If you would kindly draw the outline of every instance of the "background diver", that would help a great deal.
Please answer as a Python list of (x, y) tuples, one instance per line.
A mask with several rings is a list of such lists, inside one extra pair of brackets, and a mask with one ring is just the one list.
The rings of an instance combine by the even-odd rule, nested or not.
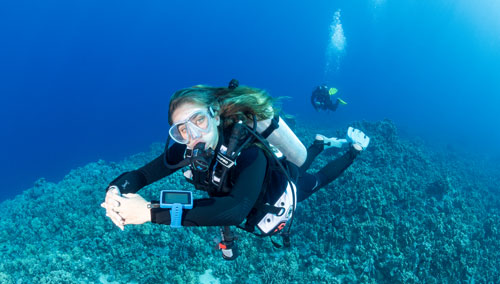
[(339, 104), (346, 105), (347, 103), (339, 97), (335, 100), (335, 103), (332, 102), (332, 97), (339, 91), (335, 88), (330, 88), (326, 85), (320, 85), (315, 88), (311, 95), (311, 103), (316, 111), (325, 110), (336, 111)]

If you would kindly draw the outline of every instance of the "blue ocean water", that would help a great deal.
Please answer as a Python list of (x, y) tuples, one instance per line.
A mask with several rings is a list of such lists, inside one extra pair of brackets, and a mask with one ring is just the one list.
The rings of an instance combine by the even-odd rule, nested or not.
[[(72, 169), (100, 159), (115, 161), (147, 149), (152, 142), (165, 141), (167, 133), (167, 109), (169, 97), (175, 90), (196, 84), (225, 85), (232, 78), (238, 78), (242, 84), (268, 89), (273, 96), (290, 96), (283, 109), (303, 121), (320, 122), (334, 125), (359, 120), (377, 120), (388, 118), (394, 121), (403, 133), (424, 138), (430, 144), (443, 145), (496, 158), (500, 155), (499, 112), (500, 106), (500, 41), (499, 4), (493, 0), (469, 1), (405, 1), (369, 0), (364, 1), (257, 1), (247, 2), (219, 1), (215, 3), (203, 1), (149, 1), (145, 2), (125, 1), (42, 2), (12, 1), (2, 3), (0, 10), (0, 156), (1, 200), (11, 198), (32, 185), (39, 177), (56, 182)], [(339, 95), (349, 103), (334, 113), (316, 113), (310, 105), (309, 96), (313, 88), (323, 82), (339, 88)]]

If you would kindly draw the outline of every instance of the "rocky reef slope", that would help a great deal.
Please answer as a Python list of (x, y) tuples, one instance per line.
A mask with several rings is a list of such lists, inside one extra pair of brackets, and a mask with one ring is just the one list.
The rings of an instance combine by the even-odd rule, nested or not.
[[(215, 247), (214, 238), (219, 234), (217, 228), (194, 228), (172, 229), (166, 226), (152, 224), (129, 226), (122, 232), (109, 221), (100, 206), (107, 183), (124, 171), (140, 167), (161, 153), (162, 145), (154, 144), (149, 152), (138, 154), (118, 163), (99, 161), (71, 171), (62, 181), (53, 184), (42, 179), (15, 199), (0, 203), (0, 283), (500, 283), (499, 261), (500, 257), (500, 169), (482, 160), (463, 156), (450, 151), (444, 152), (431, 149), (420, 142), (399, 139), (395, 126), (389, 120), (374, 123), (361, 122), (353, 124), (372, 137), (371, 145), (344, 174), (330, 185), (298, 205), (290, 249), (275, 249), (268, 238), (260, 239), (238, 230), (240, 255), (235, 262), (224, 261)], [(140, 191), (146, 199), (156, 199), (161, 189), (190, 189), (191, 185), (184, 181), (179, 172)], [(298, 126), (297, 133), (308, 144), (313, 136), (312, 129)], [(310, 170), (316, 170), (335, 157), (324, 152)], [(334, 129), (314, 129), (328, 135), (334, 135)]]

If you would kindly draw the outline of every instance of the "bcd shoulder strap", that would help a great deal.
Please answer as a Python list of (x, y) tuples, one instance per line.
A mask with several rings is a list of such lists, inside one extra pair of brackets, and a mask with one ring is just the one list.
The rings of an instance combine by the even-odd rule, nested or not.
[(261, 135), (264, 139), (268, 139), (267, 138), (275, 129), (279, 128), (279, 116), (278, 114), (274, 114), (276, 115), (271, 119), (271, 123), (261, 134)]

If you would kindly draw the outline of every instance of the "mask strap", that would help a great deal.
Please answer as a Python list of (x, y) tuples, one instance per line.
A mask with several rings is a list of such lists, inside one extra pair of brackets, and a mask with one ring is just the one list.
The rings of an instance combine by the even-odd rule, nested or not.
[(213, 119), (215, 116), (215, 112), (212, 106), (210, 106), (208, 108), (209, 114)]

